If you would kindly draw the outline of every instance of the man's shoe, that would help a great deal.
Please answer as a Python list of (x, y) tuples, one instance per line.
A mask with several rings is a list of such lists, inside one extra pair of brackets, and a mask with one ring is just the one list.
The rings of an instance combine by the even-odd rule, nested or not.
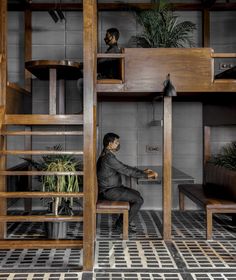
[(138, 232), (135, 230), (137, 229), (133, 227), (129, 225), (129, 226), (128, 230), (130, 234)]
[(136, 224), (134, 222), (130, 222), (129, 224), (129, 228), (130, 227), (136, 230)]

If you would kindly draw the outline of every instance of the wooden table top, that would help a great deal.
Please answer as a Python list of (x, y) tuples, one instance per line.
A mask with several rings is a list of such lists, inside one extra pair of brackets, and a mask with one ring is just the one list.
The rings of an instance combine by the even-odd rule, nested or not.
[[(138, 166), (138, 168), (143, 170), (147, 168), (149, 168), (157, 172), (158, 174), (158, 178), (156, 179), (144, 179), (142, 178), (137, 180), (138, 184), (162, 184), (163, 176), (162, 171), (162, 166)], [(174, 167), (172, 167), (172, 182), (177, 184), (184, 183), (195, 183), (195, 179), (189, 175)]]
[(75, 61), (67, 60), (33, 60), (25, 62), (25, 68), (35, 76), (39, 79), (44, 80), (49, 80), (49, 70), (52, 69), (56, 69), (57, 71), (57, 79), (74, 80), (78, 79), (82, 77), (82, 63), (80, 63)]

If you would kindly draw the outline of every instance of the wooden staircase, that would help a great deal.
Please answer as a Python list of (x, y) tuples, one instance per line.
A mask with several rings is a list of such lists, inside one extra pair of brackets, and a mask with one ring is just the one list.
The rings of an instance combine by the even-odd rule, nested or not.
[[(20, 192), (7, 192), (6, 183), (6, 176), (27, 176), (50, 175), (84, 175), (84, 171), (70, 172), (51, 172), (32, 170), (21, 171), (17, 170), (8, 170), (5, 168), (6, 164), (6, 158), (8, 155), (19, 156), (26, 155), (31, 156), (35, 155), (39, 156), (44, 155), (71, 155), (84, 156), (84, 150), (66, 150), (62, 151), (48, 150), (8, 150), (6, 145), (8, 136), (20, 136), (25, 137), (38, 136), (75, 136), (84, 137), (84, 132), (73, 129), (66, 131), (51, 131), (37, 130), (37, 126), (49, 125), (58, 127), (68, 125), (71, 127), (79, 126), (83, 125), (83, 115), (40, 115), (20, 114), (18, 115), (4, 114), (5, 108), (1, 105), (0, 112), (0, 128), (1, 141), (0, 158), (0, 184), (0, 198), (1, 202), (0, 215), (0, 238), (0, 249), (13, 248), (83, 248), (83, 244), (86, 240), (56, 240), (28, 240), (24, 239), (20, 240), (6, 239), (7, 222), (57, 222), (61, 221), (72, 222), (84, 222), (84, 215), (79, 216), (45, 215), (7, 215), (6, 200), (10, 198), (39, 198), (62, 197), (84, 198), (84, 193), (82, 192), (63, 193), (53, 192), (32, 191)], [(15, 126), (22, 126), (22, 130), (10, 130), (7, 128)], [(25, 130), (25, 126), (34, 127), (34, 130)], [(85, 209), (82, 214), (86, 213)]]
[[(0, 238), (0, 248), (73, 248), (83, 248), (83, 270), (91, 271), (93, 269), (96, 225), (96, 113), (97, 102), (96, 91), (96, 70), (97, 38), (97, 4), (95, 0), (91, 1), (87, 0), (83, 1), (83, 21), (84, 31), (83, 35), (84, 79), (84, 115), (33, 115), (25, 112), (22, 105), (18, 100), (25, 101), (19, 97), (16, 99), (14, 94), (9, 95), (7, 87), (7, 36), (8, 32), (7, 25), (7, 0), (0, 0), (0, 43), (0, 140)], [(38, 135), (45, 136), (56, 135), (77, 135), (83, 137), (83, 151), (64, 151), (65, 154), (73, 154), (83, 156), (83, 172), (73, 173), (76, 175), (83, 175), (83, 193), (72, 193), (68, 194), (60, 193), (24, 192), (7, 192), (6, 185), (6, 176), (13, 175), (25, 175), (29, 176), (42, 175), (46, 175), (46, 173), (37, 171), (28, 171), (6, 170), (6, 156), (36, 155), (51, 154), (47, 151), (40, 151), (32, 150), (30, 143), (31, 136)], [(59, 216), (55, 217), (37, 216), (20, 216), (22, 217), (7, 216), (7, 199), (17, 197), (29, 198), (40, 197), (51, 197), (58, 196), (83, 197), (83, 217), (77, 216), (71, 217)], [(6, 221), (33, 221), (37, 220), (44, 221), (74, 221), (83, 222), (83, 240), (16, 240), (3, 239), (6, 237)], [(25, 9), (25, 61), (32, 59), (32, 47), (31, 10)], [(83, 132), (74, 130), (66, 131), (45, 131), (26, 129), (24, 127), (39, 126), (45, 125), (56, 126), (70, 126), (83, 125)], [(22, 151), (18, 150), (7, 150), (7, 136), (21, 136), (25, 138), (28, 148)], [(25, 71), (25, 85), (29, 90), (30, 86), (30, 77), (29, 72)], [(22, 130), (14, 131), (8, 130), (8, 126), (22, 126)]]

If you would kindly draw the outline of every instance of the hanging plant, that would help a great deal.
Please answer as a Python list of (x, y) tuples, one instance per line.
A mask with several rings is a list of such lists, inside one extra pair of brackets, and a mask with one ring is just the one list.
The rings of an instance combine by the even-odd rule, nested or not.
[(189, 47), (193, 47), (194, 43), (192, 35), (193, 31), (196, 29), (196, 25), (190, 21), (186, 21), (180, 22), (179, 16), (175, 15), (168, 3), (164, 1), (160, 1), (159, 6), (157, 3), (152, 9), (144, 11), (135, 11), (135, 16), (138, 22), (143, 29), (141, 33), (136, 36), (131, 37), (136, 43), (139, 47), (154, 48), (170, 48)]

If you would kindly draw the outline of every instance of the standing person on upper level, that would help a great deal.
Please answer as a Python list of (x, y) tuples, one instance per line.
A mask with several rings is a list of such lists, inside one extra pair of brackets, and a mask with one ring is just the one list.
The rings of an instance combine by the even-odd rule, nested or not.
[[(130, 226), (129, 229), (131, 232), (135, 232), (134, 226), (130, 224), (133, 219), (136, 215), (141, 207), (143, 203), (143, 199), (138, 191), (122, 185), (121, 175), (130, 176), (136, 178), (157, 178), (158, 174), (154, 171), (150, 169), (143, 170), (133, 167), (126, 165), (120, 161), (116, 158), (115, 153), (119, 150), (120, 146), (119, 136), (114, 133), (107, 133), (103, 139), (103, 144), (104, 148), (97, 162), (97, 169), (98, 189), (99, 199), (103, 199), (113, 201), (124, 201), (129, 202), (130, 206), (129, 215), (129, 222)], [(120, 216), (116, 222), (116, 228), (121, 229), (122, 221)]]

